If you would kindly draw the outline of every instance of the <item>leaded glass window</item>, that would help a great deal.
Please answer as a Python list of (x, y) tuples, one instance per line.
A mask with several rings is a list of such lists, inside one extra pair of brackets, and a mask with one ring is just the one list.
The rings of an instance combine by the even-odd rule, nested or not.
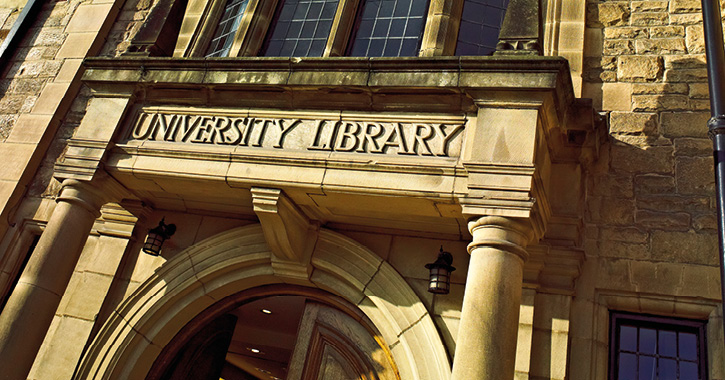
[(228, 56), (241, 21), (248, 4), (249, 0), (228, 0), (215, 33), (207, 50), (206, 57), (224, 57)]
[(376, 57), (417, 56), (427, 12), (428, 0), (364, 0), (362, 5), (361, 12), (358, 18), (357, 29), (353, 37), (349, 55), (354, 56), (361, 56)]
[(610, 379), (617, 380), (707, 380), (705, 353), (704, 322), (680, 319), (656, 317), (622, 313), (612, 313), (611, 338)]
[(508, 0), (465, 0), (460, 26), (456, 48), (456, 55), (491, 55), (495, 50), (500, 30), (508, 3)]
[(282, 4), (279, 8), (275, 23), (271, 28), (267, 42), (262, 55), (267, 56), (283, 56), (318, 57), (322, 56), (324, 52), (338, 5), (338, 0), (281, 0)]

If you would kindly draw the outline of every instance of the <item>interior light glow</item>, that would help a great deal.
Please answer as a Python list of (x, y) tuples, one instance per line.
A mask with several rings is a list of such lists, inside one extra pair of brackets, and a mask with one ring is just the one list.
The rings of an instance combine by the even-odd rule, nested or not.
[(261, 309), (260, 311), (265, 314), (272, 314), (272, 311), (271, 311), (267, 309)]

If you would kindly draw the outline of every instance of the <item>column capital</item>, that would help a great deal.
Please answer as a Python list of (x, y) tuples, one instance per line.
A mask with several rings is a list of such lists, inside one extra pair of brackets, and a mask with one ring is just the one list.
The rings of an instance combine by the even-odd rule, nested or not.
[(482, 248), (492, 248), (514, 254), (524, 262), (528, 259), (528, 254), (525, 248), (534, 238), (535, 234), (532, 224), (528, 219), (493, 216), (482, 216), (469, 219), (468, 226), (470, 232), (473, 237), (472, 241), (468, 246), (468, 251), (471, 255), (475, 249)]
[(56, 202), (62, 201), (78, 205), (93, 214), (96, 218), (101, 215), (100, 210), (103, 205), (112, 201), (120, 201), (127, 197), (128, 191), (114, 179), (108, 175), (104, 175), (92, 181), (83, 181), (72, 179), (65, 179), (62, 183)]

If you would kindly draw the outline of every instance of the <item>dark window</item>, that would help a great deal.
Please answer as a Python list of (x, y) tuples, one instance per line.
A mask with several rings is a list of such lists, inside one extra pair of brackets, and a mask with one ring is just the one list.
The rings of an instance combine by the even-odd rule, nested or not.
[(489, 55), (493, 53), (498, 42), (499, 33), (508, 3), (508, 0), (465, 0), (461, 21), (456, 49), (456, 55)]
[(358, 17), (356, 30), (354, 34), (349, 52), (351, 56), (385, 57), (408, 56), (417, 56), (425, 22), (428, 4), (428, 0), (364, 0)]
[(206, 57), (224, 57), (228, 56), (233, 43), (235, 35), (248, 4), (249, 0), (228, 0), (218, 26), (207, 51)]
[(278, 56), (287, 57), (291, 56), (310, 57), (321, 57), (324, 52), (338, 5), (338, 0), (282, 0), (277, 12), (274, 25), (271, 27), (262, 56)]
[(707, 380), (705, 348), (705, 322), (681, 319), (658, 317), (614, 312), (611, 319), (610, 340), (610, 380)]

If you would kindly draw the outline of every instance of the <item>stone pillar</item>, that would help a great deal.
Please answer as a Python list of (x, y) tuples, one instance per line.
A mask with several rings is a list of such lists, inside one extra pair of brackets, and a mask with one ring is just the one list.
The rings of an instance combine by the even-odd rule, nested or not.
[(74, 270), (83, 247), (96, 218), (99, 216), (104, 197), (93, 186), (74, 180), (65, 180), (55, 209), (42, 235), (5, 307), (0, 315), (0, 364), (3, 379), (16, 380), (26, 379)]
[(452, 379), (481, 380), (499, 379), (510, 380), (514, 375), (519, 314), (523, 279), (523, 265), (528, 255), (525, 248), (534, 234), (529, 222), (523, 219), (499, 217), (480, 217), (469, 222), (469, 229), (473, 237), (472, 243), (467, 247), (471, 257), (469, 265), (453, 368)]

